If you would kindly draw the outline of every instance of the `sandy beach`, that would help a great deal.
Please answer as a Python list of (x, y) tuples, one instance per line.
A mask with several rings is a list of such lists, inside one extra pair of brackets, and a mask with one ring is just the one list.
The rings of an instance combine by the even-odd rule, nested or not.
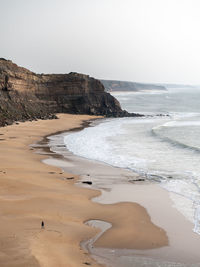
[[(76, 173), (80, 176), (75, 185), (100, 190), (101, 194), (93, 198), (92, 201), (104, 205), (104, 213), (109, 204), (115, 207), (121, 204), (133, 204), (136, 208), (136, 203), (140, 204), (141, 210), (136, 210), (126, 209), (130, 214), (124, 213), (118, 214), (117, 220), (113, 220), (114, 212), (110, 211), (108, 217), (102, 214), (86, 222), (87, 225), (101, 229), (100, 233), (88, 240), (81, 241), (81, 246), (88, 251), (98, 262), (115, 267), (139, 267), (148, 266), (152, 267), (157, 266), (200, 267), (200, 261), (199, 250), (200, 242), (199, 235), (193, 232), (194, 225), (176, 208), (177, 201), (182, 201), (180, 196), (166, 190), (159, 183), (148, 180), (144, 181), (138, 181), (141, 177), (136, 173), (128, 169), (118, 168), (112, 166), (98, 161), (89, 160), (75, 155), (64, 147), (64, 136), (72, 134), (68, 132), (57, 134), (49, 137), (48, 144), (51, 150), (64, 157), (53, 157), (43, 160), (46, 164), (60, 166), (65, 172)], [(150, 239), (152, 242), (152, 246), (155, 241), (155, 236), (150, 236), (155, 233), (144, 218), (137, 213), (145, 208), (154, 224), (160, 227), (160, 231), (165, 231), (168, 240), (167, 245), (154, 247), (149, 245)], [(123, 219), (123, 226), (116, 230), (115, 225)], [(82, 181), (91, 181), (92, 185), (83, 184)], [(98, 125), (99, 121), (94, 121), (91, 126)], [(132, 232), (128, 229), (132, 226)], [(126, 223), (128, 217), (130, 221)], [(142, 226), (144, 224), (145, 231)], [(120, 238), (116, 237), (120, 234)], [(149, 239), (146, 237), (150, 235)], [(142, 241), (143, 235), (145, 237)]]
[[(91, 198), (100, 195), (99, 191), (74, 186), (74, 182), (79, 178), (74, 174), (62, 172), (60, 168), (47, 165), (42, 162), (48, 156), (37, 154), (30, 145), (40, 141), (43, 137), (57, 132), (80, 127), (83, 121), (96, 118), (90, 116), (61, 114), (57, 120), (43, 120), (21, 123), (1, 128), (0, 153), (1, 166), (0, 171), (0, 209), (1, 213), (0, 230), (0, 266), (82, 266), (86, 265), (99, 266), (91, 258), (88, 253), (81, 249), (80, 242), (93, 237), (99, 230), (88, 226), (83, 223), (91, 219), (104, 220), (110, 222), (113, 227), (98, 241), (97, 246), (143, 249), (161, 247), (168, 244), (168, 239), (164, 230), (152, 223), (150, 217), (145, 208), (138, 204), (128, 202), (116, 204), (103, 205), (90, 201)], [(45, 230), (41, 229), (41, 220), (45, 222)]]

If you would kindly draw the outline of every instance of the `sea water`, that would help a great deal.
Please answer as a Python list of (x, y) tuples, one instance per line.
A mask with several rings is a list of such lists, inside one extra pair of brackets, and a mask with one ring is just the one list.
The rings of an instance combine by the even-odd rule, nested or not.
[(119, 101), (123, 109), (133, 112), (145, 114), (145, 117), (110, 119), (101, 120), (100, 124), (95, 124), (90, 127), (78, 132), (67, 135), (64, 139), (67, 148), (76, 155), (90, 159), (104, 162), (117, 167), (126, 168), (138, 173), (145, 178), (157, 182), (167, 190), (174, 193), (170, 195), (173, 198), (174, 206), (189, 220), (194, 223), (194, 231), (200, 234), (200, 89), (183, 89), (171, 88), (166, 91), (136, 92), (125, 93), (125, 92), (112, 93)]

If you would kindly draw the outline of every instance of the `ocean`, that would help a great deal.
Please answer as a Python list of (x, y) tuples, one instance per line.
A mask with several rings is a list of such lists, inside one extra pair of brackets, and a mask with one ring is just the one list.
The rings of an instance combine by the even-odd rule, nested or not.
[(95, 121), (91, 126), (80, 131), (69, 134), (64, 137), (64, 141), (68, 150), (79, 156), (89, 159), (103, 162), (110, 165), (131, 170), (138, 173), (142, 177), (160, 185), (168, 191), (174, 193), (170, 195), (174, 205), (187, 219), (193, 223), (193, 231), (200, 234), (200, 89), (183, 89), (171, 88), (166, 91), (134, 92), (118, 92), (112, 93), (119, 101), (123, 109), (125, 109), (130, 112), (145, 114), (145, 117), (106, 119)]

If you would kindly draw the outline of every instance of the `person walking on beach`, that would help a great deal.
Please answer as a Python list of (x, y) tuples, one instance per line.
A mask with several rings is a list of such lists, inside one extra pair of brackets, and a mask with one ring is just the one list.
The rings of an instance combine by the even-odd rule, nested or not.
[(41, 229), (44, 229), (44, 221), (42, 221), (41, 224)]

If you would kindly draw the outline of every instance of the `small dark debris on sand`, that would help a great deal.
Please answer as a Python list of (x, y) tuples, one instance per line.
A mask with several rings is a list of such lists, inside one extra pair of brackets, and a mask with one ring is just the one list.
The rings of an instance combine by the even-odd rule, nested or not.
[(68, 180), (73, 180), (75, 178), (73, 177), (62, 177), (64, 178), (60, 178), (65, 181)]
[(92, 185), (92, 182), (90, 181), (82, 181), (83, 185), (84, 184)]
[(70, 180), (74, 179), (74, 177), (68, 177), (65, 179)]
[(140, 179), (130, 180), (130, 182), (138, 182), (145, 181), (145, 179), (143, 178), (138, 178)]

